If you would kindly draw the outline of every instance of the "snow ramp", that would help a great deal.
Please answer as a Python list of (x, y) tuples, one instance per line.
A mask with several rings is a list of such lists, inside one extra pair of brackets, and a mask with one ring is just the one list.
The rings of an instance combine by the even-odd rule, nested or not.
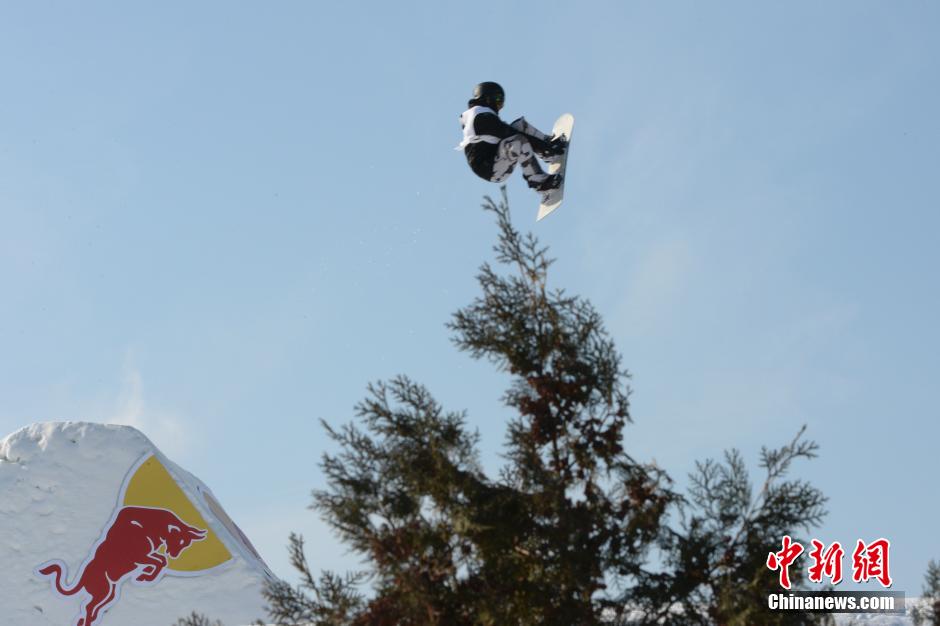
[(227, 626), (247, 625), (265, 616), (261, 592), (266, 582), (277, 580), (242, 532), (226, 513), (206, 485), (165, 457), (141, 432), (131, 427), (77, 422), (59, 422), (30, 425), (0, 440), (0, 606), (4, 607), (0, 623), (45, 626), (169, 626), (194, 611), (223, 621)]

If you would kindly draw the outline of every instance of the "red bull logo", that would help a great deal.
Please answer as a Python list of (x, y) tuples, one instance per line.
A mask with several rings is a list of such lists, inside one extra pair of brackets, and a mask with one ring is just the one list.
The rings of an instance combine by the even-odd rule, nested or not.
[(196, 576), (204, 574), (230, 561), (233, 556), (206, 522), (202, 515), (156, 455), (148, 454), (136, 464), (127, 475), (118, 500), (119, 505), (73, 578), (69, 582), (68, 567), (61, 559), (50, 560), (36, 567), (34, 573), (50, 582), (53, 592), (63, 598), (82, 597), (79, 610), (70, 626), (98, 626), (106, 611), (119, 601), (122, 587), (126, 582), (143, 587), (155, 585), (167, 574), (175, 576)]
[(204, 540), (208, 531), (188, 525), (170, 510), (133, 506), (124, 506), (95, 548), (92, 557), (83, 564), (74, 583), (67, 587), (61, 583), (67, 569), (65, 563), (55, 560), (37, 567), (37, 574), (51, 579), (55, 591), (64, 597), (83, 593), (84, 597), (75, 626), (94, 626), (103, 612), (118, 599), (121, 586), (129, 579), (138, 584), (155, 584), (162, 576), (169, 561), (161, 549), (171, 558), (176, 558), (194, 542)]

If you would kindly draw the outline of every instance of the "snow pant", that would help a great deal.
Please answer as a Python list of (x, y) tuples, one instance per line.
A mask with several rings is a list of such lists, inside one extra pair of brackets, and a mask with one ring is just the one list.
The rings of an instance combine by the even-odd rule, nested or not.
[(530, 187), (536, 187), (548, 177), (539, 164), (527, 135), (533, 136), (547, 141), (550, 137), (527, 122), (524, 118), (520, 117), (509, 125), (521, 132), (502, 139), (498, 145), (493, 167), (493, 174), (490, 180), (494, 182), (502, 182), (510, 176), (516, 164), (520, 164), (524, 178)]

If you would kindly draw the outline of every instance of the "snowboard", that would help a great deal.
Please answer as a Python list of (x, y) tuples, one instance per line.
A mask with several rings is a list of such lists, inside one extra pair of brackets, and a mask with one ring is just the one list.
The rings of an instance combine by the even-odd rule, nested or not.
[(537, 221), (541, 220), (560, 206), (563, 200), (566, 168), (570, 147), (570, 143), (574, 121), (573, 115), (567, 113), (560, 116), (553, 126), (552, 137), (564, 136), (568, 143), (565, 153), (559, 161), (549, 165), (548, 174), (561, 174), (563, 178), (560, 186), (549, 193), (539, 207)]

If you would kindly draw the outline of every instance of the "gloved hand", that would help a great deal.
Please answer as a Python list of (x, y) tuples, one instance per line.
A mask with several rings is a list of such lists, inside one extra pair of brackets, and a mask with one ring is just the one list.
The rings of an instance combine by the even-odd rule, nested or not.
[(542, 155), (548, 157), (563, 155), (567, 147), (567, 140), (562, 136), (560, 137), (552, 137), (547, 143), (547, 148)]

